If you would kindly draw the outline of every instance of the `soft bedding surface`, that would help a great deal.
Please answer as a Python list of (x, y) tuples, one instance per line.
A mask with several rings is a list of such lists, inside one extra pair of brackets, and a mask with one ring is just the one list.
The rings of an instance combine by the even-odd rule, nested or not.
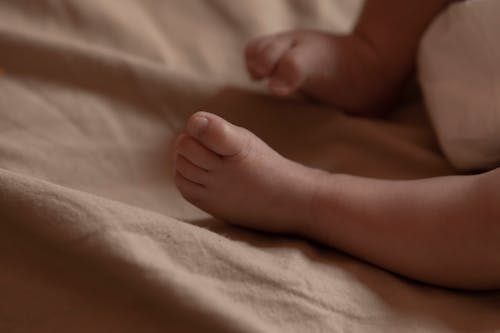
[(436, 20), (426, 34), (420, 49), (419, 64), (419, 74), (428, 110), (442, 150), (454, 166), (462, 170), (484, 170), (493, 169), (500, 166), (500, 139), (498, 134), (500, 130), (500, 42), (498, 36), (500, 29), (500, 2), (495, 0), (473, 0), (454, 4)]
[[(493, 292), (467, 292), (442, 289), (413, 282), (340, 253), (305, 240), (263, 234), (228, 225), (214, 219), (185, 202), (172, 185), (172, 143), (188, 115), (200, 108), (215, 112), (256, 132), (284, 155), (312, 166), (372, 177), (405, 179), (450, 174), (454, 171), (440, 153), (420, 101), (410, 101), (385, 120), (352, 119), (329, 108), (308, 103), (277, 100), (261, 94), (258, 88), (247, 80), (240, 52), (248, 37), (293, 27), (326, 28), (341, 32), (349, 29), (361, 3), (350, 0), (226, 0), (110, 1), (88, 0), (0, 1), (0, 332), (500, 332), (500, 294)], [(228, 84), (238, 88), (223, 89)]]

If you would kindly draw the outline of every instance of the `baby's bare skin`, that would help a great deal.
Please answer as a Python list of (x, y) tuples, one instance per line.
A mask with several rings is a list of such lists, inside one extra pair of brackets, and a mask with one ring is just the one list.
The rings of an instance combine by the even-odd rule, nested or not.
[(403, 83), (411, 75), (415, 61), (415, 56), (421, 35), (435, 14), (450, 2), (449, 0), (402, 1), (396, 0), (368, 0), (357, 27), (349, 35), (338, 35), (323, 31), (295, 30), (256, 38), (247, 45), (245, 52), (247, 68), (253, 79), (260, 80), (268, 80), (269, 91), (278, 96), (288, 96), (299, 91), (322, 102), (336, 106), (348, 112), (367, 114), (386, 108), (393, 101)]
[(222, 219), (260, 230), (283, 233), (292, 232), (310, 219), (309, 212), (310, 203), (316, 184), (315, 178), (319, 175), (320, 171), (308, 168), (283, 157), (246, 129), (232, 125), (216, 115), (199, 111), (188, 120), (185, 131), (178, 139), (176, 146), (177, 153), (176, 166), (176, 183), (181, 192), (188, 200), (209, 213)]
[(400, 69), (393, 68), (393, 63), (381, 57), (367, 40), (354, 33), (348, 36), (338, 36), (327, 32), (302, 30), (282, 33), (258, 38), (249, 43), (245, 51), (247, 67), (250, 74), (255, 80), (268, 80), (268, 88), (275, 96), (286, 96), (299, 92), (303, 93), (322, 102), (330, 104), (347, 111), (360, 113), (369, 112), (386, 105), (392, 100), (397, 89), (408, 74), (411, 68)]
[[(472, 289), (500, 288), (500, 209), (497, 202), (500, 185), (500, 169), (482, 175), (446, 177), (409, 181), (386, 181), (329, 173), (309, 168), (282, 157), (249, 131), (236, 126), (213, 114), (198, 112), (189, 119), (176, 144), (176, 185), (186, 199), (211, 214), (233, 223), (265, 231), (293, 234), (309, 238), (340, 249), (380, 266), (415, 279), (449, 287)], [(444, 1), (430, 0), (420, 1), (372, 0), (367, 2), (368, 14), (385, 16), (377, 12), (383, 4), (392, 4), (400, 13), (396, 17), (404, 22), (404, 14), (410, 14), (409, 22), (420, 15), (420, 20), (405, 30), (407, 38), (419, 36), (432, 17), (444, 6)], [(351, 104), (355, 100), (345, 91), (341, 100), (353, 110), (360, 112), (362, 104)], [(314, 75), (317, 64), (308, 64), (304, 57), (301, 75)], [(308, 45), (321, 48), (317, 35), (305, 35)], [(368, 89), (365, 101), (383, 101), (373, 90)], [(380, 35), (379, 43), (386, 43), (384, 29), (374, 28), (369, 32)], [(309, 89), (311, 80), (301, 78), (296, 89)], [(404, 36), (395, 36), (395, 46), (409, 45)], [(355, 83), (358, 78), (347, 73), (346, 82)], [(272, 89), (278, 89), (273, 81), (273, 75), (267, 74), (271, 79)], [(367, 22), (362, 17), (360, 27)], [(255, 73), (264, 78), (263, 72)], [(333, 76), (325, 79), (336, 80)]]
[(184, 132), (179, 136), (176, 147), (176, 185), (186, 199), (207, 212), (226, 221), (258, 230), (303, 236), (340, 249), (398, 273), (423, 281), (450, 287), (473, 289), (500, 288), (500, 211), (497, 201), (497, 189), (500, 185), (500, 170), (482, 175), (447, 177), (409, 181), (385, 181), (330, 173), (309, 168), (282, 157), (249, 131), (231, 124), (214, 114), (199, 111), (189, 119)]

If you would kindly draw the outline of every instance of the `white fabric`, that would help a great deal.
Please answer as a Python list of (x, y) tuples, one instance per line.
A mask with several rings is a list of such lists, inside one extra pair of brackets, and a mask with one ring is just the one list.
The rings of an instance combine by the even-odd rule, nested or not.
[(423, 38), (420, 51), (419, 66), (420, 77), (426, 102), (443, 151), (454, 166), (461, 170), (490, 169), (500, 166), (500, 0), (472, 0), (451, 5), (434, 23)]

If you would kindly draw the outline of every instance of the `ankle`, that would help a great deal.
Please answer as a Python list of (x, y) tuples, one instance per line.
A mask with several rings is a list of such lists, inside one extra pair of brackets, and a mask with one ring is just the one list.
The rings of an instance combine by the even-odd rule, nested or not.
[(319, 227), (318, 212), (320, 211), (321, 201), (321, 190), (322, 186), (330, 175), (330, 174), (322, 170), (316, 169), (310, 169), (310, 189), (307, 195), (306, 203), (304, 211), (305, 211), (304, 217), (301, 220), (295, 227), (293, 233), (303, 237), (315, 239), (319, 230), (318, 225)]

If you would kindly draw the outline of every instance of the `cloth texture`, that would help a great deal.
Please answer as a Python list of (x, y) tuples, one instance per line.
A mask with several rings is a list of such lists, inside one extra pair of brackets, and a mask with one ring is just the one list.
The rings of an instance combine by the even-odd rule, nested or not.
[(494, 169), (500, 165), (500, 2), (495, 0), (472, 0), (454, 4), (436, 20), (423, 39), (420, 55), (420, 78), (429, 112), (443, 151), (455, 167), (464, 170)]
[(183, 200), (173, 184), (172, 155), (174, 140), (189, 115), (200, 109), (215, 112), (255, 132), (283, 155), (305, 164), (331, 171), (388, 179), (410, 179), (452, 174), (456, 172), (440, 152), (420, 99), (412, 99), (385, 119), (365, 119), (346, 116), (331, 108), (306, 102), (271, 98), (246, 77), (241, 51), (250, 37), (291, 28), (312, 28), (343, 32), (350, 30), (362, 3), (351, 0), (211, 0), (130, 0), (112, 1), (90, 0), (0, 0), (0, 239), (0, 332), (253, 332), (500, 332), (500, 295), (496, 292), (471, 292), (448, 290), (410, 281), (339, 252), (307, 240), (267, 234), (239, 228), (213, 218)]

